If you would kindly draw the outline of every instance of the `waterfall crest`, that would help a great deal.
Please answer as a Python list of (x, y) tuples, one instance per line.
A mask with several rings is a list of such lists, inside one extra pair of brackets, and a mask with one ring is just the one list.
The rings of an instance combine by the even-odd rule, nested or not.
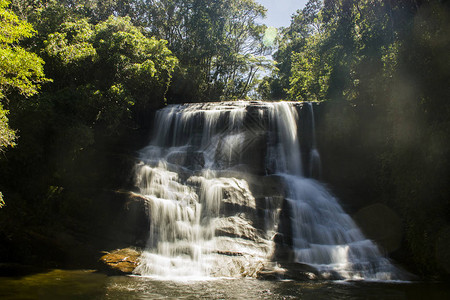
[[(313, 106), (309, 103), (280, 102), (274, 103), (254, 101), (250, 102), (237, 101), (231, 102), (176, 105), (167, 107), (157, 112), (154, 137), (148, 146), (141, 151), (136, 169), (135, 181), (141, 195), (146, 199), (150, 223), (148, 243), (135, 273), (147, 276), (153, 275), (166, 277), (183, 276), (195, 277), (224, 276), (228, 277), (247, 276), (255, 277), (263, 270), (276, 267), (276, 236), (282, 236), (283, 227), (290, 228), (291, 241), (283, 240), (290, 245), (292, 255), (287, 260), (312, 266), (322, 275), (329, 273), (345, 279), (396, 279), (396, 269), (382, 256), (374, 243), (366, 239), (351, 218), (343, 211), (338, 202), (318, 180), (309, 177), (320, 177), (320, 157), (315, 142)], [(300, 145), (301, 135), (309, 136), (308, 145)], [(309, 116), (306, 122), (300, 122), (303, 116)]]

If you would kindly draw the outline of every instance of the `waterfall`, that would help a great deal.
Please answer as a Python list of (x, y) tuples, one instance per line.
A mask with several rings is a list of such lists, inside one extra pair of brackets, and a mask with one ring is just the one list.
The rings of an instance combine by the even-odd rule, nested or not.
[[(344, 279), (395, 279), (395, 270), (387, 259), (383, 258), (375, 244), (366, 238), (323, 185), (311, 177), (319, 177), (320, 159), (315, 140), (313, 107), (310, 103), (243, 101), (230, 102), (191, 104), (169, 106), (157, 112), (155, 123), (155, 133), (149, 145), (140, 151), (135, 180), (141, 196), (146, 199), (150, 224), (148, 242), (135, 273), (146, 276), (180, 277), (237, 276), (256, 276), (262, 270), (274, 265), (275, 249), (274, 236), (282, 231), (281, 222), (288, 222), (292, 237), (292, 261), (312, 266), (321, 274), (333, 273)], [(308, 148), (300, 144), (301, 135), (309, 136)], [(309, 126), (300, 126), (298, 121), (304, 117), (309, 120)], [(302, 161), (303, 149), (307, 149), (308, 162)]]

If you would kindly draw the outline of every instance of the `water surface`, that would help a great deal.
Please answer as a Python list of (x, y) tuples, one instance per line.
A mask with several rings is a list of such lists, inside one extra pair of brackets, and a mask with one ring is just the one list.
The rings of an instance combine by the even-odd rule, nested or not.
[(329, 281), (312, 283), (289, 281), (264, 281), (252, 279), (220, 279), (188, 281), (174, 281), (132, 276), (108, 276), (88, 270), (52, 270), (47, 272), (19, 277), (0, 277), (0, 299), (200, 299), (342, 299), (450, 299), (450, 288), (442, 283), (358, 282), (333, 282)]

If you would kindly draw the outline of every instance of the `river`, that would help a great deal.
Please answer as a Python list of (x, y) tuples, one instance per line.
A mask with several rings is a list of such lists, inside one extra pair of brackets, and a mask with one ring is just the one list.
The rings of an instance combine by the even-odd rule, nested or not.
[(133, 276), (109, 276), (89, 270), (50, 270), (45, 272), (18, 277), (0, 277), (0, 299), (163, 299), (315, 299), (397, 299), (450, 299), (450, 287), (442, 283), (406, 282), (373, 282), (361, 281), (357, 282), (339, 281), (306, 282), (286, 281), (265, 281), (253, 279), (225, 279), (221, 278), (185, 281), (172, 281), (153, 278)]

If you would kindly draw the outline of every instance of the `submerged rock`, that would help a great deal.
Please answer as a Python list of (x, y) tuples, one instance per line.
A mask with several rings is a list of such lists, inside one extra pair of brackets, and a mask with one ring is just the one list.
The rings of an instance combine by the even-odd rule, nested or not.
[(256, 278), (262, 280), (284, 280), (309, 281), (316, 281), (324, 278), (319, 274), (318, 270), (311, 266), (299, 263), (294, 263), (282, 262), (273, 266), (269, 266), (262, 269), (256, 274)]
[(108, 252), (100, 258), (101, 270), (110, 275), (122, 275), (131, 274), (138, 265), (138, 260), (142, 252), (132, 248), (125, 248), (112, 251), (113, 252)]

